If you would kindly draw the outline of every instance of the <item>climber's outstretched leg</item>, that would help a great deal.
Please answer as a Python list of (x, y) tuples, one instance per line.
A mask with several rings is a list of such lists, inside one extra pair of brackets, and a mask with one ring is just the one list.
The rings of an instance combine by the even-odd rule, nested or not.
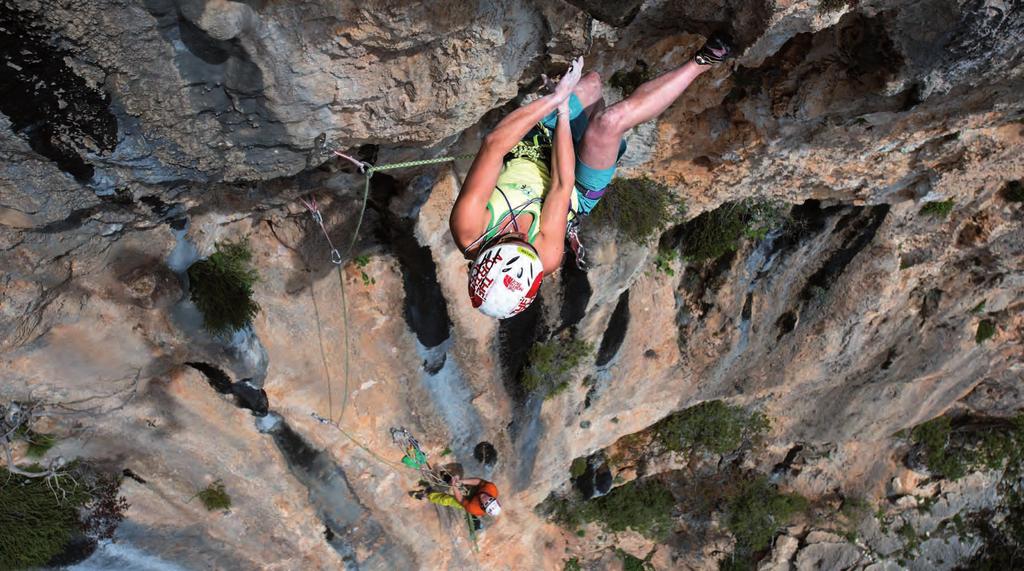
[[(577, 151), (579, 161), (592, 170), (602, 171), (613, 168), (621, 152), (620, 146), (624, 133), (630, 129), (657, 116), (669, 107), (699, 75), (710, 69), (711, 64), (722, 61), (731, 53), (731, 45), (721, 36), (712, 36), (695, 58), (678, 68), (641, 85), (626, 99), (595, 112)], [(577, 177), (581, 173), (577, 165)]]

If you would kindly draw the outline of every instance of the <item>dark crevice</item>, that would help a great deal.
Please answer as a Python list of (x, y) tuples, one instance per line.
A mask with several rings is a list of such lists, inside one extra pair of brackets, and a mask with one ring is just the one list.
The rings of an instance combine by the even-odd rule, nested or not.
[(857, 208), (852, 212), (843, 217), (836, 225), (834, 233), (844, 232), (847, 226), (856, 223), (856, 227), (851, 226), (850, 231), (842, 247), (835, 251), (817, 271), (811, 275), (800, 294), (801, 299), (809, 300), (815, 297), (815, 288), (830, 289), (856, 255), (872, 242), (877, 231), (887, 216), (889, 209), (889, 205), (881, 205), (867, 209)]
[(501, 363), (506, 382), (506, 387), (510, 395), (515, 395), (521, 400), (525, 395), (519, 381), (520, 376), (526, 363), (529, 351), (536, 341), (543, 337), (543, 288), (537, 293), (537, 299), (523, 312), (513, 317), (499, 321), (497, 338), (499, 359)]
[(797, 322), (797, 315), (795, 311), (788, 311), (779, 317), (776, 323), (779, 332), (776, 339), (777, 341), (787, 334), (791, 332), (795, 329)]
[(621, 295), (610, 319), (598, 350), (595, 364), (598, 368), (607, 365), (618, 352), (624, 341), (627, 332), (630, 319), (629, 304), (629, 291), (627, 288)]
[(587, 500), (607, 494), (612, 487), (614, 479), (603, 450), (586, 458), (586, 467), (583, 473), (573, 479), (573, 483), (581, 495), (583, 499)]
[(578, 268), (574, 260), (567, 256), (562, 268), (560, 277), (562, 293), (561, 323), (558, 332), (577, 326), (586, 314), (586, 309), (593, 292), (586, 273)]
[(752, 316), (752, 311), (753, 291), (747, 294), (741, 313), (741, 319), (746, 320), (750, 320)]
[(186, 365), (198, 371), (204, 375), (209, 383), (218, 393), (225, 394), (231, 394), (233, 382), (227, 373), (223, 370), (215, 366), (200, 362), (185, 362)]
[(474, 446), (473, 456), (478, 462), (486, 466), (493, 466), (497, 461), (497, 451), (491, 443), (483, 441)]
[(186, 365), (195, 369), (204, 375), (211, 387), (221, 394), (234, 396), (234, 401), (236, 406), (252, 411), (257, 416), (263, 416), (267, 414), (269, 409), (268, 397), (263, 389), (253, 383), (251, 379), (244, 379), (234, 383), (228, 374), (223, 370), (207, 363), (197, 362), (185, 362)]
[(55, 34), (40, 24), (41, 18), (31, 12), (17, 9), (9, 2), (2, 2), (0, 6), (0, 64), (4, 71), (0, 75), (0, 111), (10, 119), (14, 131), (26, 139), (33, 150), (55, 162), (59, 168), (84, 184), (93, 178), (94, 170), (81, 155), (89, 147), (105, 153), (113, 150), (117, 142), (117, 120), (109, 110), (109, 96), (91, 87), (67, 62), (77, 59), (73, 53), (52, 43)]
[(414, 220), (397, 216), (386, 206), (396, 194), (399, 185), (397, 179), (384, 175), (376, 175), (373, 179), (372, 190), (374, 198), (371, 205), (381, 217), (383, 223), (378, 226), (379, 239), (389, 246), (399, 263), (403, 278), (404, 298), (403, 316), (421, 344), (428, 348), (436, 347), (449, 339), (451, 324), (446, 300), (438, 282), (436, 266), (429, 248), (418, 243), (414, 234)]
[(786, 226), (786, 231), (773, 242), (772, 248), (767, 257), (793, 249), (805, 240), (821, 232), (826, 228), (826, 223), (829, 218), (847, 208), (843, 206), (835, 206), (822, 208), (820, 201), (811, 199), (791, 208), (790, 213), (791, 223)]

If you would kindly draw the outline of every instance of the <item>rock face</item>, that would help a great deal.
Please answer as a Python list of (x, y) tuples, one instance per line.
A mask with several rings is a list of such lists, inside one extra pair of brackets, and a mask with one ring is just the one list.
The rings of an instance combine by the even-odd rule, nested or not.
[[(744, 464), (815, 500), (836, 492), (873, 498), (914, 494), (896, 433), (952, 410), (1008, 417), (1024, 406), (1020, 385), (1024, 297), (1024, 208), (1007, 190), (1024, 178), (1024, 11), (1019, 2), (619, 2), (302, 2), (187, 0), (18, 2), (2, 3), (0, 127), (0, 401), (43, 401), (80, 409), (80, 418), (49, 421), (60, 440), (47, 457), (83, 458), (138, 474), (121, 487), (131, 506), (115, 538), (93, 557), (146, 557), (187, 568), (558, 569), (574, 554), (596, 569), (618, 565), (615, 546), (664, 568), (714, 568), (730, 547), (724, 534), (699, 545), (659, 544), (590, 527), (580, 538), (544, 520), (533, 507), (570, 487), (570, 466), (686, 407), (714, 398), (760, 410), (773, 421), (764, 449), (743, 458)], [(584, 228), (594, 267), (586, 274), (567, 267), (546, 282), (535, 308), (500, 324), (479, 316), (465, 296), (466, 263), (448, 236), (448, 216), (468, 163), (376, 174), (358, 241), (347, 251), (361, 205), (363, 177), (310, 151), (320, 132), (335, 146), (379, 162), (476, 151), (481, 135), (546, 72), (580, 52), (606, 79), (641, 62), (656, 74), (682, 64), (713, 29), (729, 32), (741, 46), (736, 62), (705, 74), (655, 123), (640, 127), (623, 176), (648, 175), (670, 186), (688, 205), (687, 219), (741, 199), (773, 199), (792, 205), (787, 223), (713, 261), (670, 262), (674, 276), (656, 269), (657, 244), (636, 245), (593, 223)], [(952, 568), (977, 553), (977, 540), (954, 534), (901, 551), (896, 528), (934, 534), (957, 514), (997, 508), (993, 484), (979, 474), (940, 489), (929, 517), (908, 505), (892, 507), (890, 529), (864, 524), (861, 545), (818, 530), (786, 530), (762, 568)], [(187, 267), (221, 241), (247, 236), (260, 277), (254, 294), (262, 309), (250, 328), (229, 338), (210, 336), (188, 297)], [(388, 435), (394, 426), (408, 426), (436, 462), (498, 483), (506, 510), (472, 545), (460, 514), (409, 498), (419, 479)], [(563, 393), (549, 399), (523, 393), (518, 377), (533, 344), (569, 336), (595, 347)], [(188, 498), (217, 479), (234, 498), (229, 513), (207, 512)], [(311, 193), (319, 199), (325, 231), (348, 258), (336, 267), (320, 228), (294, 199)], [(667, 228), (660, 247), (677, 247), (683, 228)], [(931, 216), (924, 204), (951, 200), (949, 215)], [(679, 471), (679, 464), (651, 463), (644, 475)], [(977, 341), (982, 320), (995, 326), (991, 338)]]

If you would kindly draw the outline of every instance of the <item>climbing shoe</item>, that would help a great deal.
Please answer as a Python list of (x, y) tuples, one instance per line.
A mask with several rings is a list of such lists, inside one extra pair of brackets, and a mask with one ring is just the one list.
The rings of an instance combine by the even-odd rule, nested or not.
[(409, 496), (417, 500), (422, 500), (426, 498), (426, 492), (423, 490), (416, 490), (408, 492)]
[(725, 34), (714, 33), (698, 51), (694, 57), (694, 61), (698, 64), (708, 66), (723, 62), (732, 55), (733, 48), (730, 40)]

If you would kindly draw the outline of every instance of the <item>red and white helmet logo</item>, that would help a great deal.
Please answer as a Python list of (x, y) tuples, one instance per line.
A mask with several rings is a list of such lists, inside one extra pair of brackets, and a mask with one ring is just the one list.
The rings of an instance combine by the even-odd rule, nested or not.
[(543, 277), (543, 267), (533, 247), (523, 242), (514, 241), (495, 245), (481, 252), (471, 267), (468, 286), (469, 293), (473, 306), (488, 315), (501, 319), (510, 317), (524, 310), (534, 301)]

